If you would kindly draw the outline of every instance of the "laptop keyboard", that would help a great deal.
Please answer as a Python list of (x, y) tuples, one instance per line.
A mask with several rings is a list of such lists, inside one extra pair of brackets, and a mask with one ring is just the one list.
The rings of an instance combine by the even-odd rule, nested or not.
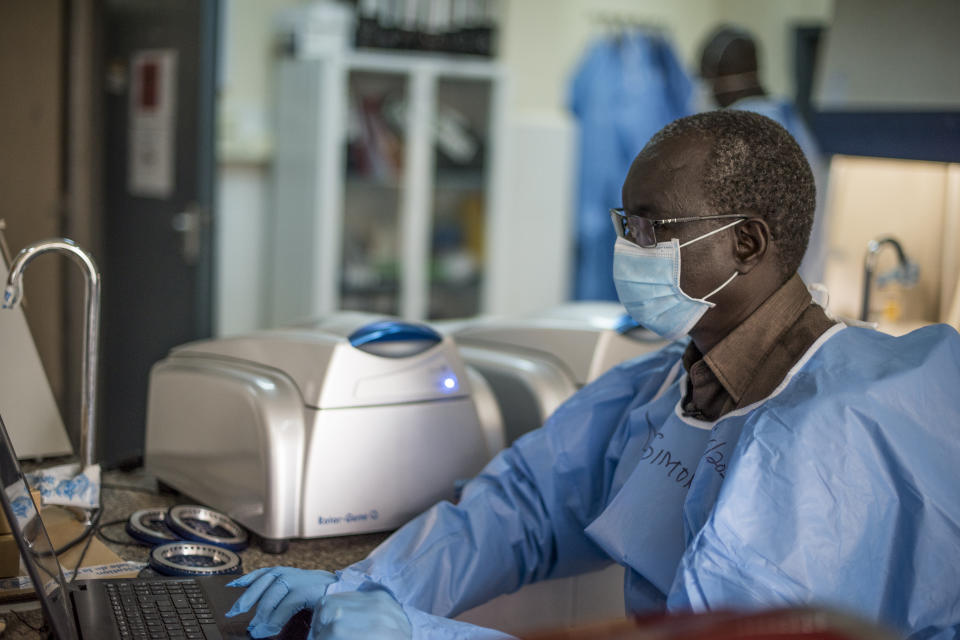
[(220, 637), (211, 609), (198, 584), (191, 580), (151, 580), (143, 581), (105, 584), (121, 637), (125, 640), (155, 640), (166, 639), (201, 640)]

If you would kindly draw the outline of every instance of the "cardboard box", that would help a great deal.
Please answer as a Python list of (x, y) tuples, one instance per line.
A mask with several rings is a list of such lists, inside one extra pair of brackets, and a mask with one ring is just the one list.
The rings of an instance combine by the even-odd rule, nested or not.
[(8, 534), (0, 535), (0, 578), (5, 578), (19, 575), (20, 553), (12, 534)]
[[(0, 510), (0, 535), (10, 534), (11, 530), (10, 525), (1, 508)], [(30, 492), (38, 511), (42, 508), (42, 495), (40, 491), (32, 489)], [(3, 577), (1, 573), (0, 577)]]
[[(94, 536), (83, 558), (79, 579), (136, 577), (143, 563), (126, 563), (100, 540)], [(58, 547), (73, 539), (83, 531), (83, 522), (77, 517), (80, 512), (71, 508), (55, 506), (49, 506), (42, 510), (42, 518), (54, 547)], [(80, 543), (57, 557), (65, 572), (72, 572), (75, 568), (86, 543)], [(31, 593), (33, 589), (28, 580), (24, 586), (6, 585), (0, 586), (0, 600), (18, 600)], [(14, 570), (13, 577), (20, 574), (19, 550), (10, 534), (10, 542), (16, 555), (17, 566)], [(82, 572), (82, 569), (101, 567), (108, 569), (100, 575), (93, 572)]]

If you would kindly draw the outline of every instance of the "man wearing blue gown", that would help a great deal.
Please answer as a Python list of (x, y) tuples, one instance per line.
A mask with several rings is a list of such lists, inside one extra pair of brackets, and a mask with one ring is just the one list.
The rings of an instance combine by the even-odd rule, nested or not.
[(297, 609), (313, 609), (312, 637), (496, 638), (504, 635), (446, 618), (531, 582), (585, 572), (615, 562), (625, 567), (624, 598), (628, 612), (744, 610), (811, 604), (847, 611), (917, 638), (955, 638), (960, 632), (960, 337), (954, 329), (937, 324), (898, 338), (834, 321), (814, 302), (796, 272), (809, 238), (815, 199), (814, 179), (800, 147), (780, 125), (759, 114), (724, 109), (681, 118), (658, 132), (634, 160), (622, 189), (622, 208), (610, 213), (617, 233), (613, 272), (619, 298), (636, 321), (675, 341), (661, 350), (617, 366), (570, 398), (545, 423), (493, 459), (466, 487), (459, 505), (441, 502), (394, 533), (367, 558), (335, 574), (282, 567), (260, 569), (235, 582), (246, 589), (233, 608), (237, 612), (258, 606), (250, 631), (256, 637), (274, 634)]

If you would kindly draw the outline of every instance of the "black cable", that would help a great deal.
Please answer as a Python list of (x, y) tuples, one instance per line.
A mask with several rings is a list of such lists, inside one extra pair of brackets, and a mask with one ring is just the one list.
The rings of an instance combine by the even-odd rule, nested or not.
[(102, 512), (102, 508), (98, 507), (94, 513), (90, 520), (90, 524), (84, 526), (84, 530), (79, 535), (62, 546), (53, 550), (37, 551), (32, 552), (39, 557), (47, 557), (53, 555), (58, 556), (74, 547), (85, 540), (93, 534)]
[[(85, 540), (91, 538), (97, 523), (102, 515), (102, 508), (97, 507), (93, 515), (90, 519), (90, 524), (85, 526), (83, 531), (79, 535), (62, 546), (54, 550), (54, 554), (58, 556), (74, 547)], [(86, 549), (83, 550), (85, 554)]]
[(57, 549), (53, 550), (52, 554), (58, 556), (68, 551), (91, 536), (92, 530), (92, 526), (85, 526), (84, 531), (76, 537)]
[(120, 524), (124, 524), (128, 522), (129, 518), (125, 519), (119, 519), (102, 523), (97, 526), (97, 535), (107, 542), (118, 545), (125, 546), (145, 546), (141, 542), (133, 540), (123, 541), (114, 539), (104, 534), (103, 529), (109, 526), (114, 526)]

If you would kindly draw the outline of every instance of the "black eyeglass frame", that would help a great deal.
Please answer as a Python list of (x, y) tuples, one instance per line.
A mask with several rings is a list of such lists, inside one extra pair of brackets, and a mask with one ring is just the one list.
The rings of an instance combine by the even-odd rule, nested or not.
[[(623, 208), (610, 208), (611, 220), (615, 229), (617, 236), (643, 248), (651, 248), (657, 244), (656, 235), (656, 228), (662, 225), (706, 220), (727, 219), (747, 219), (751, 216), (740, 214), (729, 214), (661, 219), (650, 219), (626, 213)], [(639, 221), (641, 226), (645, 223), (649, 226), (649, 236), (651, 241), (645, 244), (641, 243), (639, 235), (636, 239), (628, 235), (627, 224), (630, 217)]]

